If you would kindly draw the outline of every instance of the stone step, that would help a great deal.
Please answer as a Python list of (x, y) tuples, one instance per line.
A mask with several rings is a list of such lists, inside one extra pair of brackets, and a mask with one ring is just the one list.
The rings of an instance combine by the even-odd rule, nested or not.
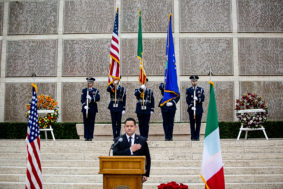
[[(100, 168), (96, 167), (42, 167), (43, 173), (51, 175), (51, 174), (56, 175), (93, 175), (98, 173)], [(224, 169), (225, 174), (243, 174), (241, 175), (248, 174), (246, 175), (253, 174), (283, 174), (283, 166), (271, 167), (229, 167), (225, 166)], [(151, 167), (151, 175), (198, 175), (200, 172), (200, 167)], [(11, 166), (0, 166), (0, 173), (3, 174), (25, 174), (26, 168), (27, 167)]]
[[(78, 140), (72, 139), (74, 140), (58, 140), (54, 141), (48, 140), (49, 141), (41, 140), (41, 149), (48, 148), (57, 148), (61, 149), (68, 148), (72, 149), (73, 148), (86, 149), (90, 147), (105, 147), (109, 148), (113, 142), (112, 140), (106, 141), (84, 141)], [(271, 140), (259, 139), (241, 140), (237, 141), (236, 139), (221, 139), (221, 148), (229, 147), (241, 147), (245, 148), (250, 147), (266, 147), (270, 148), (283, 147), (283, 139), (269, 139)], [(156, 148), (170, 148), (183, 147), (192, 148), (203, 147), (203, 141), (192, 141), (188, 140), (182, 141), (154, 141), (148, 140), (148, 144), (151, 148), (155, 147)], [(21, 147), (25, 149), (26, 145), (25, 140), (0, 140), (0, 147)]]
[[(256, 174), (246, 175), (248, 174), (242, 175), (231, 175), (225, 174), (225, 182), (230, 183), (259, 183), (265, 182), (266, 183), (271, 183), (281, 181), (283, 182), (282, 177), (283, 179), (283, 174)], [(59, 175), (54, 176), (54, 175), (43, 174), (43, 183), (102, 183), (103, 180), (102, 175)], [(160, 183), (167, 182), (171, 180), (175, 181), (179, 183), (186, 183), (184, 182), (193, 183), (201, 183), (202, 181), (200, 175), (173, 175), (175, 176), (169, 175), (151, 175), (147, 182), (150, 183)], [(0, 182), (25, 182), (25, 174), (0, 174)]]
[[(227, 183), (226, 181), (225, 185), (226, 189), (236, 189), (234, 188), (241, 189), (282, 189), (283, 187), (283, 182), (267, 183)], [(102, 183), (44, 183), (43, 186), (44, 189), (93, 189), (102, 188)], [(0, 182), (0, 188), (7, 189), (17, 189), (21, 188), (26, 184), (23, 182)], [(202, 189), (204, 188), (204, 184), (202, 183), (183, 183), (188, 185), (190, 189)], [(143, 185), (143, 189), (157, 189), (157, 186), (161, 183), (144, 183)]]
[[(283, 159), (262, 159), (258, 160), (254, 159), (256, 160), (223, 160), (224, 166), (233, 167), (260, 167), (258, 166), (267, 167), (278, 167), (283, 166)], [(98, 167), (99, 165), (99, 161), (97, 160), (46, 160), (42, 160), (41, 162), (43, 167)], [(166, 167), (200, 167), (201, 165), (201, 159), (197, 159), (199, 160), (181, 160), (183, 161), (177, 160), (152, 160), (152, 162), (151, 163), (153, 167), (162, 167), (166, 164)], [(8, 159), (0, 159), (0, 165), (11, 166), (23, 166), (27, 165), (24, 163), (26, 163), (25, 159), (14, 160)]]

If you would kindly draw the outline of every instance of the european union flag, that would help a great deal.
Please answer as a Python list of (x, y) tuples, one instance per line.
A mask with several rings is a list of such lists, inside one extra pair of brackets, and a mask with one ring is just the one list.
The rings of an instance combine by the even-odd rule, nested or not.
[(180, 96), (177, 78), (176, 62), (175, 57), (174, 47), (172, 31), (171, 22), (172, 15), (170, 13), (169, 18), (169, 26), (167, 31), (167, 35), (166, 54), (166, 59), (165, 76), (165, 80), (164, 82), (165, 86), (164, 91), (164, 95), (162, 100), (160, 106), (162, 106), (167, 103), (167, 102)]

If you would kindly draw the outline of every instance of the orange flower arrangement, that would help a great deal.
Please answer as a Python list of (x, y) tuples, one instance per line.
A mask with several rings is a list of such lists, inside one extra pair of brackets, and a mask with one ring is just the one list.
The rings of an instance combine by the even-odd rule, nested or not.
[[(54, 112), (52, 113), (48, 113), (44, 116), (42, 116), (38, 115), (38, 120), (40, 129), (41, 128), (46, 128), (50, 126), (53, 123), (57, 121), (59, 113), (58, 112), (58, 102), (51, 97), (51, 96), (41, 94), (37, 97), (38, 103), (37, 101), (38, 110), (54, 110)], [(27, 104), (27, 109), (26, 116), (27, 120), (29, 116), (30, 104)]]

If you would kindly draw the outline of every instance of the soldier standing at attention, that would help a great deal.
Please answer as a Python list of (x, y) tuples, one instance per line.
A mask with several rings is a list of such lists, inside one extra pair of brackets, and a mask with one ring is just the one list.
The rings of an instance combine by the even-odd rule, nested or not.
[[(160, 106), (162, 99), (160, 101), (159, 106), (161, 109), (163, 121), (163, 126), (165, 137), (165, 141), (171, 141), (173, 140), (173, 136), (174, 120), (176, 109), (176, 104), (178, 103), (179, 99), (179, 97), (176, 98), (171, 100), (164, 105), (162, 106)], [(165, 89), (164, 83), (161, 83), (159, 87), (159, 88), (161, 92), (162, 96), (164, 96), (164, 87)]]
[(120, 85), (119, 86), (120, 80), (114, 80), (114, 82), (107, 87), (107, 92), (111, 93), (110, 94), (110, 102), (108, 108), (110, 110), (112, 123), (113, 137), (114, 139), (119, 136), (120, 136), (122, 114), (125, 114), (126, 100), (126, 92), (125, 88)]
[(93, 88), (95, 78), (86, 78), (88, 86), (82, 90), (81, 98), (82, 108), (84, 126), (84, 135), (85, 141), (92, 141), (93, 137), (95, 120), (96, 114), (98, 112), (97, 103), (100, 99), (99, 90), (98, 90), (95, 88)]
[(194, 140), (198, 141), (200, 136), (200, 129), (202, 116), (203, 110), (202, 104), (205, 98), (204, 91), (204, 89), (200, 87), (197, 86), (198, 81), (199, 77), (196, 75), (194, 75), (190, 76), (192, 87), (186, 89), (186, 101), (188, 105), (188, 110), (190, 122), (191, 135), (191, 139), (192, 141)]
[[(154, 110), (154, 100), (153, 91), (150, 89), (146, 88), (146, 85), (141, 85), (141, 88), (137, 89), (135, 89), (135, 95), (137, 99), (136, 109), (136, 113), (138, 118), (139, 124), (140, 135), (146, 138), (147, 140), (148, 136), (149, 128), (149, 123), (151, 114), (153, 114)], [(147, 78), (145, 84), (149, 81), (148, 80)]]

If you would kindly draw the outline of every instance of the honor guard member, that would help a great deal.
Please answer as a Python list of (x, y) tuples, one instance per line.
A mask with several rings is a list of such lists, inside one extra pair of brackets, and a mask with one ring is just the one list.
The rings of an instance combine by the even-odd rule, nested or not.
[[(171, 100), (162, 106), (160, 106), (162, 99), (160, 101), (159, 106), (161, 109), (163, 121), (163, 127), (165, 136), (165, 140), (167, 141), (171, 141), (173, 140), (173, 136), (174, 120), (176, 109), (176, 104), (178, 103), (179, 99), (179, 97), (176, 98)], [(161, 92), (162, 96), (164, 96), (164, 90), (165, 86), (164, 83), (161, 83), (159, 87), (159, 88)]]
[(198, 81), (199, 77), (197, 75), (194, 75), (190, 76), (192, 87), (186, 89), (186, 101), (188, 105), (188, 110), (190, 122), (191, 136), (191, 140), (199, 140), (200, 134), (200, 129), (202, 116), (203, 110), (202, 104), (205, 98), (204, 89), (200, 87), (197, 86)]
[[(147, 140), (148, 136), (149, 128), (149, 123), (151, 114), (153, 114), (154, 110), (154, 100), (153, 91), (150, 89), (146, 88), (146, 85), (142, 85), (141, 84), (141, 88), (137, 89), (135, 89), (135, 95), (137, 99), (136, 109), (136, 113), (138, 118), (139, 124), (140, 135), (146, 138)], [(145, 84), (148, 82), (148, 79), (146, 79), (146, 83)]]
[(99, 90), (98, 90), (95, 88), (93, 88), (95, 78), (86, 78), (88, 86), (82, 90), (81, 98), (82, 108), (83, 117), (84, 125), (84, 137), (86, 141), (92, 141), (93, 137), (95, 120), (96, 114), (98, 112), (97, 103), (100, 99)]
[(119, 84), (120, 80), (115, 80), (114, 82), (107, 87), (107, 92), (111, 93), (110, 94), (110, 102), (108, 108), (110, 110), (112, 123), (113, 137), (114, 139), (119, 136), (120, 136), (122, 114), (125, 114), (126, 100), (126, 92), (125, 88), (120, 85)]

